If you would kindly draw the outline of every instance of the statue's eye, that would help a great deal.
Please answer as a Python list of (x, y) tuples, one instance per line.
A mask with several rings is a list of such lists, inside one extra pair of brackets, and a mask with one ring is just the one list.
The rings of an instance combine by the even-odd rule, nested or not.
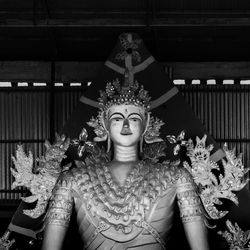
[(132, 121), (136, 122), (140, 120), (137, 118), (132, 118)]
[(113, 120), (117, 122), (122, 121), (122, 118), (120, 117), (115, 117), (111, 120)]
[(130, 119), (129, 120), (134, 122), (138, 122), (142, 120), (138, 117), (130, 117)]

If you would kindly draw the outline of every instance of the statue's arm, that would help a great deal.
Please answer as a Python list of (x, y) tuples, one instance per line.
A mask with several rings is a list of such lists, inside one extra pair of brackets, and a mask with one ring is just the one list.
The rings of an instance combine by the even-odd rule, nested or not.
[(53, 192), (48, 211), (46, 215), (45, 226), (44, 238), (42, 248), (42, 250), (58, 250), (62, 249), (62, 247), (67, 230), (70, 221), (71, 211), (72, 213), (73, 199), (71, 193), (70, 182), (67, 180), (61, 179), (63, 180), (59, 180)]
[(192, 250), (208, 250), (207, 232), (205, 227), (203, 214), (200, 199), (196, 191), (196, 187), (192, 178), (190, 174), (184, 168), (177, 182), (177, 195), (181, 218), (183, 223), (187, 239)]
[(44, 238), (42, 248), (42, 250), (61, 250), (63, 245), (65, 234), (66, 236), (67, 228), (58, 225), (48, 224), (45, 231)]
[(186, 235), (188, 241), (191, 249), (194, 250), (207, 250), (209, 249), (207, 239), (207, 234), (205, 226), (203, 221), (199, 220), (200, 221), (192, 221), (185, 223), (184, 224), (184, 228)]

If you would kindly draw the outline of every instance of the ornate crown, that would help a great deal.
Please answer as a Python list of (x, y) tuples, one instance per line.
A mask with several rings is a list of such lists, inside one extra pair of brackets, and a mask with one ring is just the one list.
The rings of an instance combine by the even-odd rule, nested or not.
[(104, 111), (108, 109), (113, 105), (130, 104), (143, 107), (146, 111), (148, 111), (150, 107), (150, 99), (151, 99), (148, 94), (148, 91), (144, 90), (144, 86), (139, 87), (139, 83), (136, 81), (133, 83), (129, 83), (125, 78), (125, 81), (123, 85), (121, 85), (118, 79), (117, 79), (112, 82), (107, 83), (105, 91), (100, 91), (100, 98), (98, 98), (99, 103), (100, 107), (101, 110)]
[[(90, 126), (94, 128), (94, 132), (98, 136), (94, 138), (94, 141), (105, 141), (107, 138), (107, 132), (103, 124), (103, 112), (107, 111), (111, 106), (116, 105), (129, 104), (142, 107), (147, 113), (150, 108), (150, 96), (148, 95), (148, 91), (144, 90), (143, 86), (140, 87), (138, 82), (130, 83), (126, 79), (123, 85), (120, 84), (118, 79), (112, 82), (107, 83), (105, 91), (100, 91), (100, 98), (98, 98), (100, 108), (100, 112), (96, 118), (92, 117), (89, 122), (86, 123)], [(161, 126), (165, 124), (160, 119), (151, 117), (148, 122), (144, 136), (146, 143), (151, 143), (163, 141), (160, 137), (160, 131)]]

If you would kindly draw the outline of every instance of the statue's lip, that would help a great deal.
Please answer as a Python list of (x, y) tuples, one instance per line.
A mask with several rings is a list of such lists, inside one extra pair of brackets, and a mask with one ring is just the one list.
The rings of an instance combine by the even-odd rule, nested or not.
[(119, 134), (124, 135), (132, 135), (132, 132), (122, 132)]
[(122, 135), (131, 135), (132, 133), (133, 132), (129, 129), (131, 128), (123, 128), (120, 133)]
[(121, 130), (120, 134), (123, 135), (131, 135), (132, 133), (131, 129), (129, 128), (131, 127), (123, 127)]

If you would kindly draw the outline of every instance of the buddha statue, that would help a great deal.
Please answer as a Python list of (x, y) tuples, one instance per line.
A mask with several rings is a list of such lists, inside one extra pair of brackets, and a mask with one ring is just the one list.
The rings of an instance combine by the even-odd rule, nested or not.
[[(77, 161), (77, 167), (61, 174), (53, 191), (45, 221), (45, 230), (42, 250), (57, 250), (62, 249), (64, 240), (70, 220), (72, 210), (75, 209), (80, 235), (84, 243), (84, 248), (89, 250), (100, 249), (111, 250), (134, 249), (152, 250), (168, 249), (168, 240), (173, 223), (174, 207), (177, 201), (186, 237), (192, 250), (207, 250), (208, 246), (201, 203), (193, 179), (187, 170), (178, 162), (170, 162), (165, 159), (161, 145), (162, 141), (159, 131), (164, 122), (153, 117), (150, 112), (150, 96), (138, 82), (120, 84), (117, 80), (107, 84), (105, 91), (101, 91), (99, 102), (100, 108), (97, 118), (92, 118), (88, 124), (93, 127), (97, 137), (93, 139), (96, 143), (89, 145), (88, 154), (84, 161)], [(107, 141), (107, 151), (98, 146), (98, 141)]]

